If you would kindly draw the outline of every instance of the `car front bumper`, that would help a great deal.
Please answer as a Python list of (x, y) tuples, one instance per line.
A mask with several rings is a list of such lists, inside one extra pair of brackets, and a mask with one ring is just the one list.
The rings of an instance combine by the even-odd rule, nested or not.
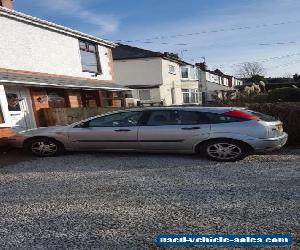
[(256, 139), (248, 143), (253, 147), (253, 148), (255, 152), (268, 152), (277, 150), (283, 147), (286, 143), (288, 139), (288, 135), (287, 133), (283, 133), (280, 137), (264, 139)]
[(8, 142), (11, 147), (18, 148), (22, 148), (25, 140), (27, 139), (27, 137), (19, 134), (17, 134), (13, 136), (8, 138)]

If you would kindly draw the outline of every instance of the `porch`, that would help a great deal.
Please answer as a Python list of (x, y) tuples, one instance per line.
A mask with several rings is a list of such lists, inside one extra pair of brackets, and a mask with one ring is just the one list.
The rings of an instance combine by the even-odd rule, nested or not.
[(70, 108), (74, 109), (79, 108), (104, 108), (108, 107), (119, 108), (126, 106), (125, 100), (128, 89), (111, 81), (105, 81), (93, 79), (77, 77), (54, 75), (32, 72), (0, 69), (0, 82), (4, 87), (4, 94), (5, 102), (3, 111), (6, 115), (6, 127), (10, 127), (15, 131), (20, 131), (37, 127), (47, 126), (47, 122), (44, 119), (41, 109), (63, 108), (65, 109)]

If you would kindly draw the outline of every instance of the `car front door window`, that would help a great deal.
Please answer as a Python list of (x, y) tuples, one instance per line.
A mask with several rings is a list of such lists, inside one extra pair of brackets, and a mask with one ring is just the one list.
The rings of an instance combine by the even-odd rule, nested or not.
[(88, 125), (90, 127), (128, 127), (137, 126), (140, 118), (141, 118), (142, 112), (121, 112), (119, 113), (118, 113), (101, 117), (91, 120)]
[(174, 125), (178, 125), (179, 123), (178, 111), (152, 111), (149, 117), (147, 124), (147, 126), (159, 126)]

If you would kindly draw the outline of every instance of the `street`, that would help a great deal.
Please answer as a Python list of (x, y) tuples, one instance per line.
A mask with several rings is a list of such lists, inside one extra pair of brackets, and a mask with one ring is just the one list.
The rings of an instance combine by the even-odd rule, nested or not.
[(10, 164), (0, 168), (0, 218), (0, 249), (150, 249), (155, 248), (155, 237), (159, 234), (289, 234), (298, 238), (298, 242), (294, 242), (294, 249), (299, 248), (300, 216), (300, 149), (289, 148), (269, 155), (259, 155), (251, 156), (242, 161), (234, 163), (219, 163), (207, 160), (195, 155), (174, 155), (131, 153), (71, 153), (57, 158), (30, 158), (15, 164)]

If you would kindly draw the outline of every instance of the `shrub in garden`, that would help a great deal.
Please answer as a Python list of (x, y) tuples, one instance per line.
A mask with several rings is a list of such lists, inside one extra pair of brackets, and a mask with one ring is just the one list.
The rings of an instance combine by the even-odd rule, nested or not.
[(260, 103), (250, 104), (249, 103), (248, 108), (255, 111), (270, 115), (277, 118), (283, 122), (284, 127), (284, 131), (288, 133), (289, 137), (288, 144), (293, 145), (300, 145), (300, 102), (296, 103), (285, 103), (281, 102), (283, 103)]
[(300, 89), (298, 88), (286, 87), (284, 88), (280, 88), (272, 90), (269, 94), (268, 92), (268, 101), (271, 102), (280, 102), (278, 101), (287, 102), (300, 102)]

